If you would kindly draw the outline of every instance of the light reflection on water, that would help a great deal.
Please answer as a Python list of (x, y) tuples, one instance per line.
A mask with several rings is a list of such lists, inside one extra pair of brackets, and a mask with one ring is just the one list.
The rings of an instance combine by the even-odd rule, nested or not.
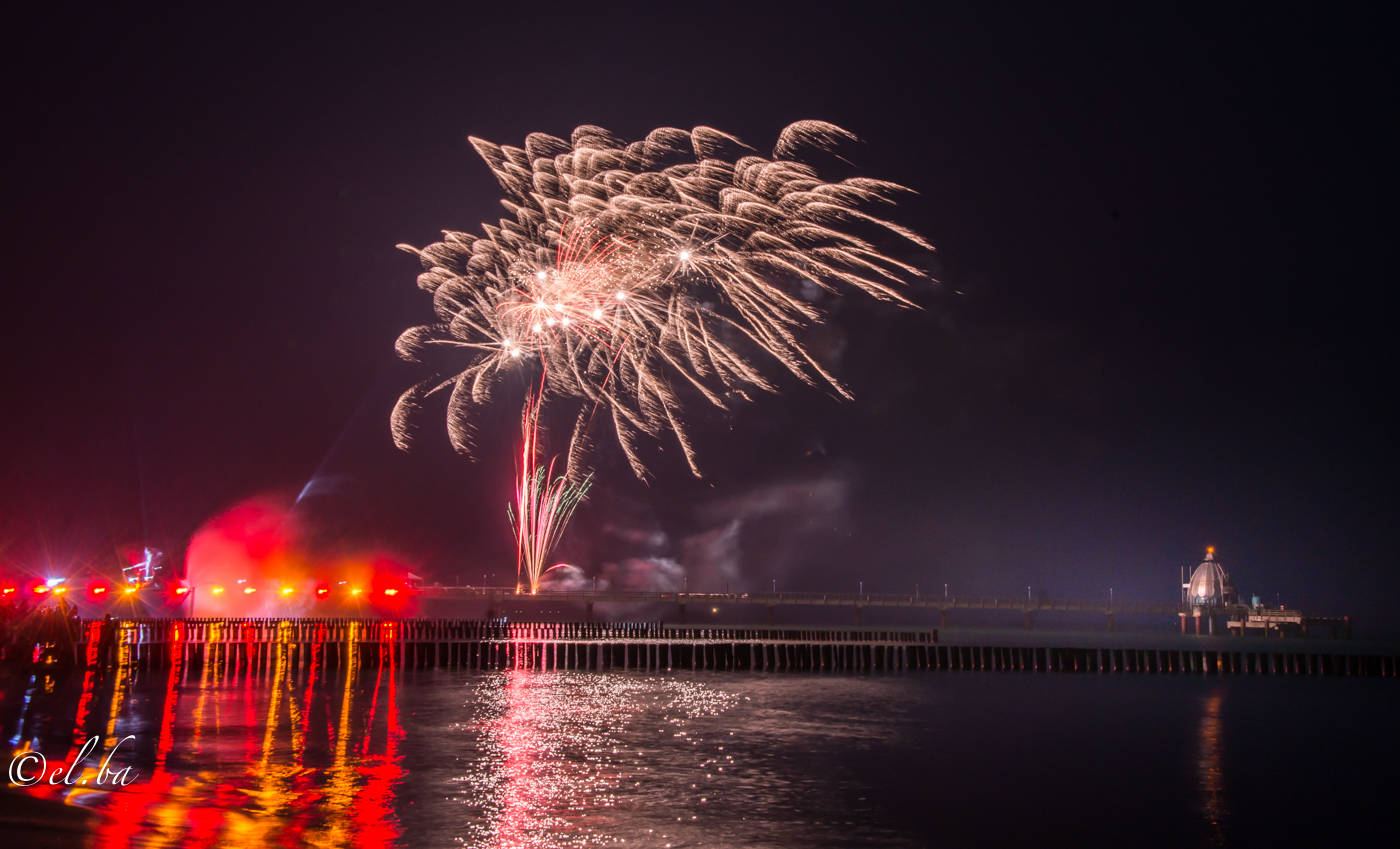
[[(5, 705), (24, 705), (18, 716), (4, 718), (15, 730), (10, 749), (44, 751), (50, 768), (69, 764), (91, 732), (103, 735), (105, 752), (130, 734), (139, 748), (124, 752), (138, 779), (125, 787), (97, 786), (99, 758), (88, 758), (72, 786), (43, 783), (24, 792), (89, 808), (102, 816), (93, 844), (99, 847), (296, 845), (381, 847), (401, 842), (401, 811), (427, 799), (399, 799), (405, 774), (401, 701), (451, 684), (451, 704), (428, 703), (455, 718), (443, 728), (424, 728), (415, 742), (425, 779), (452, 753), (451, 807), (433, 812), (429, 828), (434, 838), (465, 846), (571, 847), (610, 844), (618, 822), (609, 814), (620, 786), (640, 787), (654, 768), (635, 761), (648, 753), (626, 734), (643, 717), (674, 748), (700, 745), (685, 729), (688, 719), (719, 715), (739, 699), (706, 684), (640, 676), (518, 671), (487, 673), (408, 673), (409, 684), (388, 651), (377, 665), (360, 666), (353, 654), (344, 670), (327, 670), (322, 646), (317, 646), (304, 673), (291, 668), (284, 653), (263, 672), (213, 666), (147, 671), (56, 673), (5, 683)], [(54, 723), (73, 675), (81, 675), (74, 724), (67, 736)], [(648, 830), (659, 841), (675, 841), (677, 827)], [(713, 766), (699, 751), (686, 753), (699, 770)], [(92, 713), (95, 703), (107, 706), (102, 717)]]
[[(56, 698), (27, 705), (15, 719), (11, 748), (43, 751), (50, 767), (71, 763), (89, 733), (102, 733), (105, 753), (132, 736), (137, 749), (120, 752), (138, 778), (125, 787), (97, 781), (101, 758), (87, 758), (70, 786), (41, 784), (25, 791), (39, 797), (65, 796), (67, 802), (96, 811), (101, 817), (93, 845), (107, 849), (131, 846), (308, 845), (377, 847), (391, 844), (399, 835), (392, 789), (403, 773), (399, 745), (404, 735), (398, 716), (399, 674), (386, 651), (384, 664), (361, 670), (352, 655), (348, 667), (332, 677), (326, 676), (324, 646), (317, 645), (304, 675), (290, 668), (285, 651), (273, 659), (270, 670), (251, 671), (246, 665), (188, 668), (178, 663), (165, 670), (83, 671), (82, 678), (74, 727), (65, 747), (51, 719), (64, 711), (58, 693), (61, 671), (5, 684), (5, 705), (16, 690), (24, 687), (28, 703), (39, 692)], [(105, 717), (94, 716), (93, 704), (105, 704)]]
[[(29, 794), (82, 806), (101, 817), (88, 845), (103, 847), (225, 846), (672, 847), (1001, 846), (1051, 841), (1077, 845), (1209, 846), (1306, 834), (1295, 812), (1336, 808), (1380, 812), (1399, 787), (1394, 779), (1359, 782), (1368, 758), (1382, 763), (1400, 755), (1393, 682), (921, 673), (883, 676), (404, 670), (386, 652), (377, 663), (330, 669), (319, 646), (306, 669), (276, 661), (265, 671), (210, 666), (101, 674), (89, 671), (0, 679), (0, 733), (11, 749), (34, 747), (54, 764), (71, 761), (89, 735), (99, 735), (105, 748), (131, 734), (124, 758), (138, 777), (128, 788), (34, 786)], [(1275, 780), (1283, 774), (1344, 776), (1319, 788)], [(1363, 817), (1336, 819), (1327, 832), (1366, 824)], [(95, 778), (96, 758), (80, 777)]]
[[(451, 724), (445, 733), (447, 750), (473, 752), (478, 756), (455, 760), (465, 771), (451, 780), (459, 786), (453, 799), (466, 807), (463, 832), (457, 839), (465, 846), (575, 847), (612, 843), (609, 826), (619, 790), (653, 783), (653, 767), (646, 764), (657, 748), (700, 744), (687, 738), (687, 720), (718, 715), (735, 703), (736, 697), (697, 683), (644, 677), (511, 671), (476, 679), (467, 683), (463, 708), (476, 714), (470, 721)], [(651, 745), (637, 740), (642, 725), (656, 726), (655, 734), (668, 738)], [(650, 830), (659, 839), (675, 838), (677, 827)], [(700, 769), (707, 765), (699, 752), (682, 753)]]
[(1204, 699), (1199, 736), (1199, 754), (1198, 763), (1202, 796), (1202, 814), (1207, 825), (1213, 844), (1226, 846), (1225, 827), (1228, 815), (1224, 786), (1222, 711), (1224, 688), (1214, 690)]

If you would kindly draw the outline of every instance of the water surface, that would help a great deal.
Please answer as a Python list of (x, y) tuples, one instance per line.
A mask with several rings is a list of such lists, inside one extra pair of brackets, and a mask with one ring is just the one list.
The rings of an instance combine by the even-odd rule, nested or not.
[(0, 678), (0, 720), (8, 749), (38, 749), (52, 763), (71, 760), (87, 735), (101, 736), (104, 751), (130, 735), (111, 766), (131, 766), (134, 780), (126, 787), (95, 786), (98, 757), (86, 761), (88, 783), (25, 790), (95, 812), (92, 846), (134, 846), (715, 847), (1246, 846), (1383, 835), (1399, 785), (1390, 768), (1400, 754), (1400, 689), (1393, 680), (932, 672), (880, 675), (403, 670), (384, 666), (343, 672), (274, 670), (260, 674), (203, 669), (133, 670), (125, 674), (84, 672)]

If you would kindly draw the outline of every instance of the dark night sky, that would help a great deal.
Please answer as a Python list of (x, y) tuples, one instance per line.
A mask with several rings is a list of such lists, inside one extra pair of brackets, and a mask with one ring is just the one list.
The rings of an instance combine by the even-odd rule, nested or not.
[(1177, 572), (1214, 543), (1242, 589), (1395, 632), (1397, 489), (1393, 243), (1396, 231), (1395, 16), (1326, 9), (1107, 6), (1064, 13), (1034, 5), (580, 4), (457, 4), (350, 13), (341, 7), (266, 10), (9, 8), (3, 24), (4, 136), (0, 512), (0, 567), (108, 562), (116, 548), (146, 540), (179, 553), (202, 522), (251, 496), (294, 496), (319, 469), (325, 491), (302, 506), (308, 544), (321, 552), (374, 545), (405, 553), (435, 578), (512, 568), (503, 506), (510, 490), (509, 413), (492, 452), (475, 465), (450, 453), (440, 419), (422, 420), (419, 448), (403, 455), (389, 443), (388, 409), (418, 373), (392, 356), (395, 336), (431, 316), (413, 258), (393, 248), (500, 218), (499, 189), (465, 136), (518, 145), (527, 133), (598, 123), (632, 140), (659, 126), (715, 126), (765, 150), (789, 121), (818, 117), (855, 131), (862, 171), (918, 190), (896, 216), (937, 244), (936, 284), (919, 289), (919, 313), (847, 299), (833, 321), (846, 346), (837, 367), (856, 402), (797, 387), (721, 421), (696, 415), (709, 479), (694, 483), (670, 451), (646, 488), (605, 453), (595, 498), (581, 513), (564, 554), (593, 571), (603, 560), (646, 555), (686, 559), (695, 585), (722, 579), (701, 562), (735, 556), (750, 585), (888, 591), (952, 584), (954, 592), (1082, 595), (1174, 599)]

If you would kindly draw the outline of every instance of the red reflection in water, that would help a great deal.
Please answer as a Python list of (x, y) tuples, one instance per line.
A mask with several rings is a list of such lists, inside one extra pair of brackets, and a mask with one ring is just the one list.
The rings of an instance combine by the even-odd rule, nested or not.
[[(242, 696), (245, 707), (245, 725), (247, 732), (244, 741), (245, 758), (250, 763), (256, 763), (260, 753), (262, 738), (260, 724), (257, 719), (257, 711), (255, 701), (256, 682), (250, 671), (246, 678)], [(238, 671), (235, 666), (235, 676)]]
[(504, 748), (502, 807), (496, 830), (497, 841), (503, 845), (515, 846), (526, 843), (535, 831), (534, 811), (539, 807), (541, 791), (534, 769), (538, 745), (538, 726), (545, 713), (537, 689), (531, 686), (532, 672), (512, 669), (504, 673), (506, 682), (504, 694), (505, 709), (502, 715), (493, 725), (494, 734)]
[(173, 731), (182, 661), (176, 652), (167, 676), (160, 728), (158, 734), (154, 771), (147, 780), (143, 775), (126, 787), (113, 788), (115, 803), (108, 811), (108, 823), (99, 831), (97, 845), (101, 849), (122, 849), (130, 845), (132, 839), (146, 828), (151, 808), (164, 800), (169, 793), (174, 777), (166, 768), (166, 762), (174, 740)]
[[(96, 671), (90, 668), (85, 673), (82, 691), (76, 713), (75, 722), (73, 744), (74, 749), (80, 748), (87, 738), (85, 730), (87, 719), (95, 689), (96, 679)], [(96, 651), (95, 647), (90, 651)]]
[(180, 845), (192, 849), (205, 849), (215, 844), (222, 829), (225, 811), (215, 807), (192, 807), (183, 813), (189, 830)]
[(96, 681), (95, 671), (90, 670), (85, 673), (82, 690), (77, 708), (72, 742), (66, 755), (60, 760), (46, 759), (46, 768), (40, 782), (24, 789), (28, 795), (40, 798), (55, 796), (68, 791), (69, 787), (60, 780), (59, 784), (50, 784), (49, 780), (54, 776), (63, 775), (71, 781), (81, 780), (67, 775), (68, 770), (78, 756), (87, 736), (84, 729), (95, 689)]
[[(101, 634), (103, 623), (98, 621), (92, 621), (88, 626), (86, 657), (86, 664), (89, 670), (97, 665)], [(87, 685), (85, 681), (85, 696), (88, 696)], [(93, 675), (90, 670), (88, 675)]]
[[(375, 684), (371, 696), (370, 704), (368, 709), (365, 732), (361, 751), (361, 755), (369, 755), (373, 737), (372, 732), (375, 716), (378, 709), (380, 692), (384, 676), (384, 666), (380, 665), (376, 672)], [(392, 669), (390, 673), (392, 679)]]
[(158, 739), (155, 768), (159, 773), (164, 771), (167, 758), (174, 741), (174, 725), (179, 687), (183, 664), (178, 642), (181, 637), (181, 626), (177, 624), (172, 627), (172, 639), (176, 642), (171, 648), (173, 658), (167, 678), (162, 720)]
[[(328, 845), (386, 849), (403, 833), (394, 810), (397, 788), (405, 775), (400, 748), (405, 735), (397, 706), (402, 674), (390, 643), (397, 635), (388, 627), (375, 664), (330, 670), (324, 642), (312, 643), (303, 672), (294, 665), (286, 643), (277, 643), (264, 672), (244, 660), (226, 671), (212, 665), (186, 682), (178, 649), (148, 703), (135, 688), (148, 673), (117, 667), (105, 749), (124, 736), (131, 713), (163, 696), (159, 720), (142, 731), (132, 727), (144, 743), (154, 738), (154, 758), (141, 762), (128, 740), (110, 766), (117, 769), (131, 763), (134, 782), (115, 788), (108, 777), (101, 786), (37, 784), (28, 791), (37, 796), (67, 795), (104, 815), (92, 844), (103, 849), (120, 849), (153, 843), (167, 846)], [(92, 669), (86, 671), (76, 713), (72, 747), (66, 760), (48, 760), (49, 772), (66, 769), (81, 748), (103, 675)], [(211, 749), (245, 757), (246, 767), (210, 766), (195, 744), (203, 735)], [(227, 705), (243, 720), (230, 726), (227, 714), (206, 724), (205, 707), (210, 701), (215, 712)], [(83, 778), (94, 779), (102, 752), (89, 756)], [(326, 737), (313, 741), (309, 732), (323, 727), (317, 711), (325, 711)], [(172, 647), (182, 646), (189, 635), (177, 625)], [(252, 635), (235, 631), (235, 641)]]
[(325, 631), (325, 625), (320, 625), (317, 634), (317, 642), (311, 644), (307, 661), (308, 671), (308, 678), (304, 698), (305, 703), (302, 712), (302, 735), (305, 745), (309, 745), (310, 724), (321, 657), (321, 645), (319, 639), (320, 633)]
[[(397, 747), (404, 734), (399, 724), (397, 705), (398, 681), (397, 658), (389, 645), (379, 646), (381, 663), (370, 711), (371, 722), (378, 703), (380, 681), (387, 668), (389, 681), (386, 710), (387, 731), (384, 755), (367, 757), (359, 772), (365, 777), (365, 784), (353, 809), (353, 817), (356, 825), (354, 845), (368, 849), (378, 849), (389, 846), (400, 834), (399, 824), (393, 810), (394, 787), (403, 774)], [(370, 736), (367, 727), (363, 753), (369, 755)]]

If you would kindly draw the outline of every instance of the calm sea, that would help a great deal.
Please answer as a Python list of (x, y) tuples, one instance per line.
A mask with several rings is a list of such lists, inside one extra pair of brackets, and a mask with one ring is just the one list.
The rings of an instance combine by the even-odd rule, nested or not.
[(214, 669), (0, 678), (0, 720), (7, 750), (37, 749), (53, 764), (73, 758), (79, 739), (98, 734), (104, 753), (124, 737), (110, 768), (132, 767), (127, 786), (95, 785), (100, 758), (91, 756), (72, 787), (30, 787), (22, 805), (41, 823), (23, 835), (43, 835), (46, 821), (77, 806), (93, 814), (68, 841), (99, 846), (754, 847), (1248, 846), (1325, 844), (1394, 834), (1397, 822), (1400, 688), (1393, 680), (930, 672), (866, 676), (828, 674), (495, 672), (363, 668), (357, 674), (223, 675)]

